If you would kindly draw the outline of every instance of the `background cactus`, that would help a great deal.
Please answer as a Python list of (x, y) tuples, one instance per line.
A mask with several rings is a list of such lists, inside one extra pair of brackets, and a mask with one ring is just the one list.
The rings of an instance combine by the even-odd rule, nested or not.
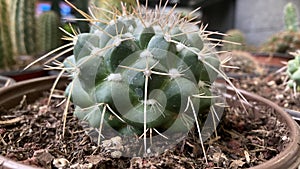
[(52, 0), (51, 7), (51, 11), (54, 11), (59, 17), (60, 19), (61, 15), (60, 3), (64, 1), (61, 0)]
[[(89, 8), (88, 4), (89, 6), (89, 1), (87, 0), (73, 0), (73, 3), (76, 7), (77, 8), (86, 13), (89, 13), (88, 8)], [(79, 29), (81, 33), (82, 32), (87, 32), (89, 31), (89, 27), (88, 22), (82, 21), (78, 21), (80, 20), (76, 21), (74, 27), (75, 29)], [(77, 19), (85, 19), (84, 16), (74, 9), (72, 9), (72, 12)]]
[(120, 10), (118, 11), (122, 10), (121, 7), (121, 2), (126, 3), (128, 8), (127, 10), (130, 12), (131, 8), (135, 6), (136, 6), (136, 0), (91, 0), (91, 3), (98, 7), (98, 10), (96, 10), (93, 12), (98, 19), (110, 20), (112, 14), (108, 11)]
[(49, 11), (44, 13), (39, 16), (37, 26), (38, 24), (38, 32), (39, 48), (40, 52), (46, 52), (58, 47), (61, 43), (61, 31), (59, 30), (60, 24), (60, 19), (58, 15), (53, 11)]
[(287, 69), (287, 73), (289, 77), (288, 85), (296, 91), (300, 91), (300, 51), (296, 51), (298, 52), (292, 53), (295, 57), (294, 59), (288, 61)]
[(286, 31), (282, 31), (284, 32), (280, 32), (272, 36), (266, 43), (262, 45), (261, 50), (263, 52), (277, 53), (281, 53), (288, 54), (289, 52), (293, 52), (296, 50), (300, 48), (300, 32)]
[[(245, 50), (245, 43), (246, 43), (244, 34), (239, 30), (235, 29), (230, 29), (232, 30), (228, 30), (225, 34), (227, 35), (225, 36), (223, 36), (223, 40), (227, 41), (224, 44), (223, 42), (222, 50), (226, 51), (241, 50)], [(227, 42), (235, 42), (240, 44), (226, 43)]]
[(11, 33), (10, 31), (11, 27), (9, 15), (9, 7), (6, 0), (0, 0), (0, 65), (1, 69), (2, 67), (6, 68), (10, 66), (10, 65), (14, 63), (14, 58), (13, 60), (14, 55), (13, 44), (11, 40)]
[(208, 33), (197, 26), (198, 22), (194, 23), (171, 11), (166, 14), (157, 9), (151, 11), (139, 6), (136, 11), (131, 13), (127, 11), (115, 12), (110, 21), (105, 22), (101, 19), (97, 21), (93, 20), (91, 29), (89, 33), (82, 33), (74, 36), (74, 54), (63, 61), (65, 69), (72, 75), (72, 81), (66, 89), (66, 95), (75, 105), (75, 114), (78, 118), (88, 122), (91, 126), (99, 129), (100, 134), (103, 128), (111, 128), (119, 134), (144, 136), (144, 140), (150, 135), (157, 135), (161, 133), (188, 132), (196, 123), (200, 139), (201, 135), (200, 130), (201, 123), (207, 115), (212, 103), (211, 85), (220, 73), (220, 61), (213, 44), (207, 39)]
[(226, 63), (226, 65), (231, 66), (238, 67), (236, 68), (224, 68), (225, 73), (226, 72), (230, 72), (244, 74), (242, 73), (257, 74), (261, 74), (263, 73), (263, 69), (250, 53), (245, 51), (235, 51), (237, 50), (226, 53), (225, 53), (220, 56), (222, 60), (226, 59), (230, 56), (230, 60)]
[(300, 30), (298, 28), (298, 12), (296, 6), (292, 3), (290, 2), (286, 4), (284, 8), (284, 16), (285, 30), (292, 31), (296, 32), (296, 31)]
[(13, 28), (12, 30), (15, 35), (15, 41), (17, 49), (17, 53), (20, 55), (32, 55), (36, 53), (37, 49), (37, 41), (36, 36), (37, 34), (36, 27), (35, 8), (36, 0), (12, 0), (12, 6), (11, 15), (13, 22)]
[(295, 5), (291, 3), (288, 3), (284, 8), (284, 16), (285, 30), (274, 35), (265, 43), (262, 45), (261, 50), (262, 52), (279, 53), (283, 53), (287, 54), (290, 52), (294, 52), (298, 49), (300, 48), (300, 34), (298, 26), (298, 15), (297, 10)]

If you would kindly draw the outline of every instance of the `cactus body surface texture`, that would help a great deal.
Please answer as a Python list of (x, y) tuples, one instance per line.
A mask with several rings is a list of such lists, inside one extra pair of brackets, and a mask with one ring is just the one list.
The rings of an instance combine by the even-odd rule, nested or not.
[[(205, 124), (205, 117), (213, 117), (208, 113), (214, 101), (211, 87), (218, 75), (222, 74), (220, 63), (214, 44), (209, 41), (207, 36), (211, 33), (205, 31), (202, 26), (199, 27), (198, 22), (193, 22), (173, 12), (164, 12), (159, 9), (150, 10), (144, 7), (140, 6), (131, 13), (124, 8), (122, 12), (115, 12), (108, 22), (95, 18), (91, 21), (91, 28), (89, 33), (76, 34), (73, 39), (74, 48), (73, 55), (64, 60), (64, 70), (71, 74), (72, 80), (65, 93), (75, 106), (75, 116), (84, 121), (88, 122), (90, 126), (96, 128), (100, 134), (111, 136), (113, 132), (119, 135), (142, 138), (144, 145), (145, 152), (149, 152), (155, 141), (163, 138), (177, 143), (178, 140), (168, 139), (179, 133), (187, 134), (195, 125), (201, 138), (200, 128)], [(152, 151), (164, 151), (153, 148)], [(213, 124), (209, 129), (214, 129)]]

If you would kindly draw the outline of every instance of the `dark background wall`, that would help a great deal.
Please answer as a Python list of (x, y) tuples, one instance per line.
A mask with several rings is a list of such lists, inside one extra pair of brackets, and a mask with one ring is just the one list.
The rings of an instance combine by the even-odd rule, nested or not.
[(214, 2), (210, 1), (205, 1), (198, 5), (201, 5), (202, 13), (202, 21), (204, 24), (208, 24), (208, 25), (207, 29), (211, 31), (225, 32), (230, 29), (234, 28), (235, 22), (235, 9), (236, 3), (235, 5), (235, 0), (219, 0)]

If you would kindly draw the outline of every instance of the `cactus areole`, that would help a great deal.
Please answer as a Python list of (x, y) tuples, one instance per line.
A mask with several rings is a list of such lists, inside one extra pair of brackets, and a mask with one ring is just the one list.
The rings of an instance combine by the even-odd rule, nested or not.
[(138, 12), (130, 13), (125, 12), (121, 14), (115, 13), (112, 20), (108, 22), (100, 20), (92, 23), (90, 32), (79, 34), (74, 37), (74, 54), (64, 61), (64, 66), (73, 78), (66, 90), (66, 94), (71, 100), (75, 106), (75, 114), (78, 118), (88, 122), (93, 127), (99, 129), (101, 133), (105, 133), (109, 127), (121, 135), (133, 135), (147, 137), (156, 135), (162, 137), (169, 133), (188, 132), (195, 124), (199, 127), (212, 103), (212, 95), (210, 87), (220, 72), (220, 62), (214, 49), (214, 45), (209, 42), (207, 38), (208, 33), (196, 24), (179, 16), (175, 13), (156, 10), (151, 11), (139, 6)]

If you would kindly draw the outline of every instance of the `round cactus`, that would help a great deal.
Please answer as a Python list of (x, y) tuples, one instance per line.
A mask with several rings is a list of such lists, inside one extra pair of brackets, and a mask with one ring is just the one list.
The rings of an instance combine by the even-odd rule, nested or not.
[(300, 91), (300, 52), (298, 51), (295, 53), (292, 54), (296, 57), (293, 59), (288, 61), (287, 69), (287, 73), (290, 79), (289, 78), (288, 84), (290, 87), (295, 89), (295, 91)]
[[(146, 138), (154, 136), (172, 135), (176, 133), (187, 133), (195, 124), (201, 137), (200, 128), (208, 114), (214, 99), (211, 89), (211, 85), (216, 79), (219, 74), (226, 76), (222, 73), (219, 58), (215, 49), (216, 44), (211, 43), (207, 37), (211, 33), (204, 30), (195, 23), (188, 20), (173, 12), (165, 13), (157, 9), (150, 10), (140, 6), (131, 13), (124, 7), (122, 12), (117, 12), (113, 14), (110, 22), (105, 22), (96, 18), (92, 19), (90, 32), (77, 34), (73, 38), (74, 50), (72, 55), (64, 60), (64, 70), (70, 73), (72, 80), (66, 90), (66, 96), (71, 100), (75, 107), (75, 116), (82, 120), (87, 122), (93, 127), (99, 129), (100, 135), (102, 131), (112, 130), (118, 134), (130, 136), (134, 135)], [(144, 147), (146, 151), (146, 142)]]
[[(176, 116), (181, 112), (180, 107), (183, 108), (187, 105), (181, 105), (182, 100), (186, 100), (186, 104), (189, 97), (203, 93), (210, 95), (209, 88), (205, 86), (198, 86), (199, 81), (210, 84), (216, 79), (217, 73), (214, 69), (218, 70), (220, 62), (214, 52), (204, 54), (200, 55), (206, 42), (198, 33), (185, 34), (177, 37), (172, 35), (179, 34), (190, 31), (181, 29), (177, 26), (164, 30), (156, 25), (145, 27), (139, 18), (126, 16), (118, 19), (108, 24), (103, 24), (95, 25), (90, 33), (78, 34), (74, 50), (74, 56), (65, 61), (66, 65), (71, 60), (75, 62), (71, 64), (79, 68), (78, 74), (73, 74), (72, 91), (72, 101), (77, 107), (75, 114), (85, 120), (89, 121), (93, 127), (99, 127), (100, 122), (100, 118), (95, 118), (99, 113), (80, 110), (99, 103), (107, 104), (117, 113), (110, 116), (114, 116), (118, 115), (121, 119), (117, 118), (106, 118), (108, 124), (113, 123), (116, 130), (124, 131), (124, 127), (130, 125), (134, 132), (143, 131), (143, 124), (144, 110), (143, 105), (147, 105), (147, 127), (151, 127), (167, 129), (168, 122), (173, 122)], [(210, 99), (197, 99), (200, 114), (210, 106)], [(158, 105), (166, 106), (160, 110)], [(127, 99), (130, 103), (122, 103)], [(171, 34), (164, 34), (165, 30)], [(162, 92), (154, 93), (158, 89)], [(151, 98), (149, 94), (155, 93)], [(187, 29), (192, 29), (190, 24)], [(158, 106), (158, 110), (152, 107)], [(207, 63), (213, 67), (206, 66)]]
[[(222, 50), (227, 51), (239, 50), (243, 50), (245, 49), (244, 45), (246, 41), (245, 42), (245, 37), (243, 33), (239, 30), (235, 29), (231, 29), (226, 32), (226, 36), (223, 37), (223, 39), (225, 42), (223, 43)], [(232, 43), (233, 42), (235, 43)]]
[(254, 74), (261, 74), (263, 73), (263, 69), (250, 53), (245, 51), (233, 51), (231, 52), (222, 54), (220, 57), (220, 58), (224, 60), (230, 57), (230, 59), (226, 64), (229, 66), (233, 67), (237, 67), (237, 69), (228, 68), (224, 68), (224, 71), (227, 72), (231, 72), (241, 74), (245, 73)]

